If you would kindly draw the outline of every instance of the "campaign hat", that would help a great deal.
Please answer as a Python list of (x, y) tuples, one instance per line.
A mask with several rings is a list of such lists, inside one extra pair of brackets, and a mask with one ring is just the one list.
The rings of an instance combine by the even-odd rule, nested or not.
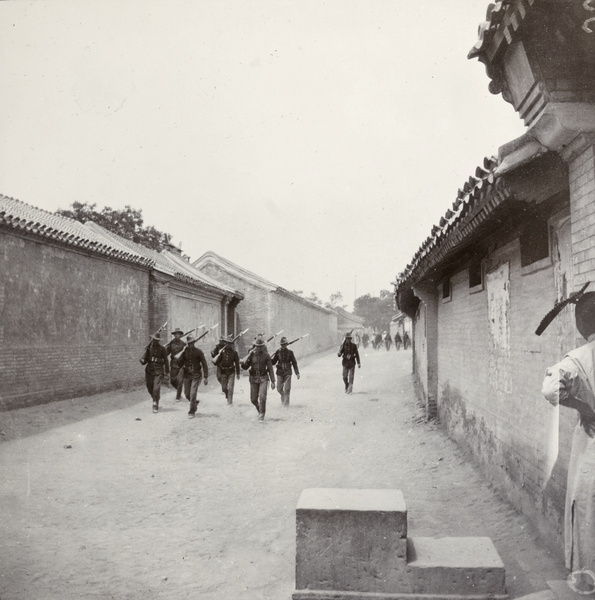
[(280, 345), (288, 345), (289, 342), (288, 341), (286, 337), (282, 337), (280, 341)]
[(181, 334), (185, 333), (178, 327), (172, 331), (172, 335), (177, 333)]

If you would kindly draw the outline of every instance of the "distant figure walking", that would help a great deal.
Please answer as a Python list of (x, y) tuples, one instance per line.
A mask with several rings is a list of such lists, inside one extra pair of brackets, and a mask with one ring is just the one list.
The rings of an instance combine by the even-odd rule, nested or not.
[(384, 341), (386, 349), (388, 352), (390, 350), (392, 343), (392, 339), (389, 333), (385, 332), (384, 333)]
[(188, 418), (194, 418), (199, 401), (197, 399), (197, 392), (204, 373), (204, 385), (208, 385), (208, 367), (203, 351), (195, 347), (196, 340), (193, 335), (189, 335), (187, 339), (187, 345), (180, 358), (180, 364), (184, 371), (184, 395), (190, 403)]
[(265, 417), (268, 385), (270, 380), (271, 385), (271, 389), (275, 390), (275, 377), (270, 355), (267, 352), (264, 340), (260, 336), (255, 340), (253, 348), (241, 362), (242, 369), (249, 370), (250, 392), (250, 401), (254, 405), (258, 412), (259, 420), (263, 421)]
[(146, 387), (153, 400), (153, 413), (157, 413), (159, 406), (161, 385), (164, 375), (169, 375), (169, 368), (166, 350), (160, 343), (161, 338), (159, 332), (151, 336), (151, 341), (147, 347), (140, 361), (142, 365), (146, 365), (145, 372), (145, 377)]
[(362, 340), (363, 348), (366, 349), (369, 343), (369, 335), (366, 333), (364, 333), (362, 337)]
[(404, 350), (407, 350), (410, 345), (410, 340), (409, 336), (407, 332), (404, 332), (403, 339), (403, 346)]
[(394, 339), (395, 347), (397, 351), (400, 350), (401, 345), (402, 343), (402, 339), (398, 331), (395, 335)]
[(375, 340), (374, 349), (376, 350), (380, 349), (380, 348), (382, 344), (382, 336), (380, 333), (376, 333), (375, 336)]
[(216, 355), (214, 362), (220, 377), (221, 386), (226, 398), (228, 405), (232, 405), (235, 382), (234, 376), (238, 381), (240, 378), (240, 365), (238, 352), (233, 348), (233, 338), (231, 335), (224, 338), (225, 347)]
[(361, 366), (360, 359), (357, 346), (352, 341), (352, 333), (346, 333), (345, 338), (338, 352), (338, 357), (342, 357), (342, 361), (343, 371), (342, 375), (345, 386), (345, 394), (351, 394), (353, 390), (354, 374), (356, 362), (359, 369)]
[(359, 333), (356, 333), (355, 336), (355, 343), (359, 350), (359, 348), (361, 340)]
[(179, 362), (179, 357), (175, 358), (186, 348), (186, 343), (181, 339), (184, 333), (180, 328), (176, 328), (171, 334), (175, 337), (165, 347), (166, 352), (170, 357), (170, 382), (176, 391), (176, 401), (180, 401), (183, 388), (183, 372), (181, 369)]
[(282, 337), (280, 341), (281, 348), (275, 351), (271, 360), (273, 365), (276, 365), (277, 385), (277, 389), (281, 397), (283, 407), (289, 407), (292, 375), (292, 368), (295, 373), (298, 380), (300, 379), (300, 374), (296, 359), (293, 351), (288, 348), (288, 341), (286, 337)]

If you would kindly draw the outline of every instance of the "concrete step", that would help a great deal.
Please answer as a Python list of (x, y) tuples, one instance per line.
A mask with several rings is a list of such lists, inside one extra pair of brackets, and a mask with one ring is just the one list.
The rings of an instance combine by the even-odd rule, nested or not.
[(449, 594), (463, 596), (506, 596), (504, 565), (489, 537), (444, 538), (410, 537), (407, 544), (408, 569), (411, 583), (411, 594)]
[(518, 597), (513, 600), (558, 600), (557, 596), (550, 590), (552, 589), (547, 589), (542, 591), (536, 592), (519, 597)]

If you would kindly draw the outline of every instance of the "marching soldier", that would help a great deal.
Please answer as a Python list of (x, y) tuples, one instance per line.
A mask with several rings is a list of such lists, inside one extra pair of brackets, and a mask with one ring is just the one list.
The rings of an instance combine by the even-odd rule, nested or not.
[(169, 373), (169, 368), (166, 350), (160, 343), (161, 338), (159, 332), (151, 336), (151, 341), (147, 347), (140, 361), (142, 365), (146, 365), (145, 372), (145, 377), (146, 387), (153, 400), (153, 413), (157, 413), (159, 407), (161, 384), (163, 377)]
[(276, 370), (277, 380), (277, 389), (281, 397), (282, 404), (285, 408), (289, 406), (290, 393), (291, 389), (292, 367), (299, 381), (300, 375), (296, 359), (293, 351), (288, 348), (289, 343), (286, 337), (282, 337), (280, 341), (281, 348), (275, 351), (271, 359), (272, 364), (277, 366)]
[(188, 418), (194, 418), (199, 401), (197, 399), (197, 391), (204, 373), (204, 385), (208, 385), (208, 367), (203, 351), (195, 347), (196, 340), (192, 334), (187, 339), (187, 345), (180, 358), (180, 365), (184, 373), (184, 392), (185, 396), (190, 402), (190, 408), (188, 414)]
[(392, 343), (392, 339), (390, 335), (390, 333), (387, 333), (385, 330), (384, 335), (384, 341), (386, 349), (388, 352), (390, 350)]
[(404, 350), (407, 350), (410, 345), (410, 338), (407, 332), (404, 332), (403, 339), (403, 346)]
[[(221, 335), (217, 344), (211, 352), (211, 357), (214, 359), (225, 346), (225, 336)], [(216, 378), (221, 385), (221, 372), (218, 366), (216, 372)], [(223, 386), (222, 387), (222, 391), (224, 391)]]
[(242, 369), (249, 370), (250, 392), (250, 400), (257, 410), (259, 415), (259, 420), (263, 422), (266, 411), (266, 406), (267, 394), (269, 379), (271, 383), (271, 389), (275, 389), (275, 377), (270, 356), (266, 350), (264, 340), (260, 337), (254, 342), (254, 347), (241, 362)]
[(343, 379), (345, 386), (345, 394), (351, 394), (353, 389), (354, 374), (356, 362), (359, 369), (361, 367), (360, 359), (357, 346), (352, 341), (352, 334), (348, 332), (345, 335), (345, 339), (338, 352), (338, 356), (342, 357), (343, 375)]
[(186, 343), (181, 339), (184, 333), (180, 328), (176, 328), (171, 334), (175, 337), (165, 347), (166, 352), (170, 357), (170, 383), (176, 390), (176, 401), (180, 401), (183, 388), (183, 382), (184, 376), (180, 369), (179, 360), (175, 357), (186, 347)]
[(239, 381), (240, 377), (240, 365), (238, 352), (234, 349), (233, 344), (234, 341), (231, 335), (224, 339), (225, 347), (219, 352), (214, 361), (217, 368), (217, 372), (220, 373), (220, 380), (222, 389), (226, 397), (228, 406), (233, 404), (233, 395), (235, 382), (234, 375)]

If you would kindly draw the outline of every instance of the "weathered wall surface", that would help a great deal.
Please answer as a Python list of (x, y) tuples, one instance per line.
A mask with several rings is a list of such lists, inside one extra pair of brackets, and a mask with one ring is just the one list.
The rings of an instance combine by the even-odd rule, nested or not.
[[(279, 330), (284, 328), (284, 334), (290, 341), (308, 333), (308, 337), (295, 343), (291, 347), (297, 357), (305, 356), (322, 351), (336, 344), (337, 340), (336, 328), (337, 324), (337, 316), (329, 312), (317, 309), (292, 297), (279, 292), (272, 294), (271, 301), (272, 306), (271, 313), (272, 323), (278, 323)], [(271, 345), (271, 350), (279, 346), (279, 337)]]
[(439, 366), (439, 417), (451, 436), (474, 454), (486, 473), (517, 506), (545, 531), (554, 529), (559, 536), (562, 530), (567, 467), (575, 416), (569, 410), (551, 407), (540, 393), (545, 368), (560, 360), (559, 347), (565, 344), (567, 349), (573, 348), (572, 336), (552, 324), (541, 337), (535, 336), (535, 329), (555, 301), (554, 266), (522, 272), (518, 238), (489, 256), (484, 290), (470, 292), (467, 269), (451, 275), (451, 300), (439, 304), (438, 362)]
[[(209, 328), (219, 323), (219, 327), (211, 331), (196, 344), (209, 358), (210, 352), (218, 342), (223, 324), (222, 319), (222, 303), (217, 297), (211, 297), (207, 294), (202, 294), (178, 281), (174, 281), (160, 274), (152, 273), (150, 283), (151, 321), (151, 332), (156, 331), (163, 323), (167, 321), (166, 333), (162, 335), (162, 345), (166, 344), (173, 339), (171, 333), (177, 326), (186, 332), (196, 328), (192, 335), (202, 335)], [(205, 328), (197, 329), (204, 324)]]
[(427, 346), (426, 323), (426, 309), (424, 304), (420, 302), (417, 312), (413, 321), (412, 342), (412, 354), (413, 368), (416, 384), (416, 389), (422, 403), (426, 406), (428, 394), (427, 361)]
[[(337, 317), (329, 311), (319, 309), (289, 294), (273, 289), (265, 289), (231, 273), (215, 264), (210, 263), (201, 268), (203, 272), (216, 280), (242, 292), (245, 297), (237, 308), (239, 330), (250, 329), (244, 338), (238, 341), (238, 350), (241, 356), (248, 351), (256, 334), (264, 333), (267, 337), (283, 329), (283, 334), (292, 340), (309, 332), (308, 337), (292, 345), (292, 349), (298, 358), (324, 350), (336, 344)], [(269, 352), (278, 346), (278, 339), (269, 344)]]
[(142, 382), (144, 373), (137, 360), (149, 336), (148, 271), (2, 232), (0, 238), (0, 410), (92, 393)]

